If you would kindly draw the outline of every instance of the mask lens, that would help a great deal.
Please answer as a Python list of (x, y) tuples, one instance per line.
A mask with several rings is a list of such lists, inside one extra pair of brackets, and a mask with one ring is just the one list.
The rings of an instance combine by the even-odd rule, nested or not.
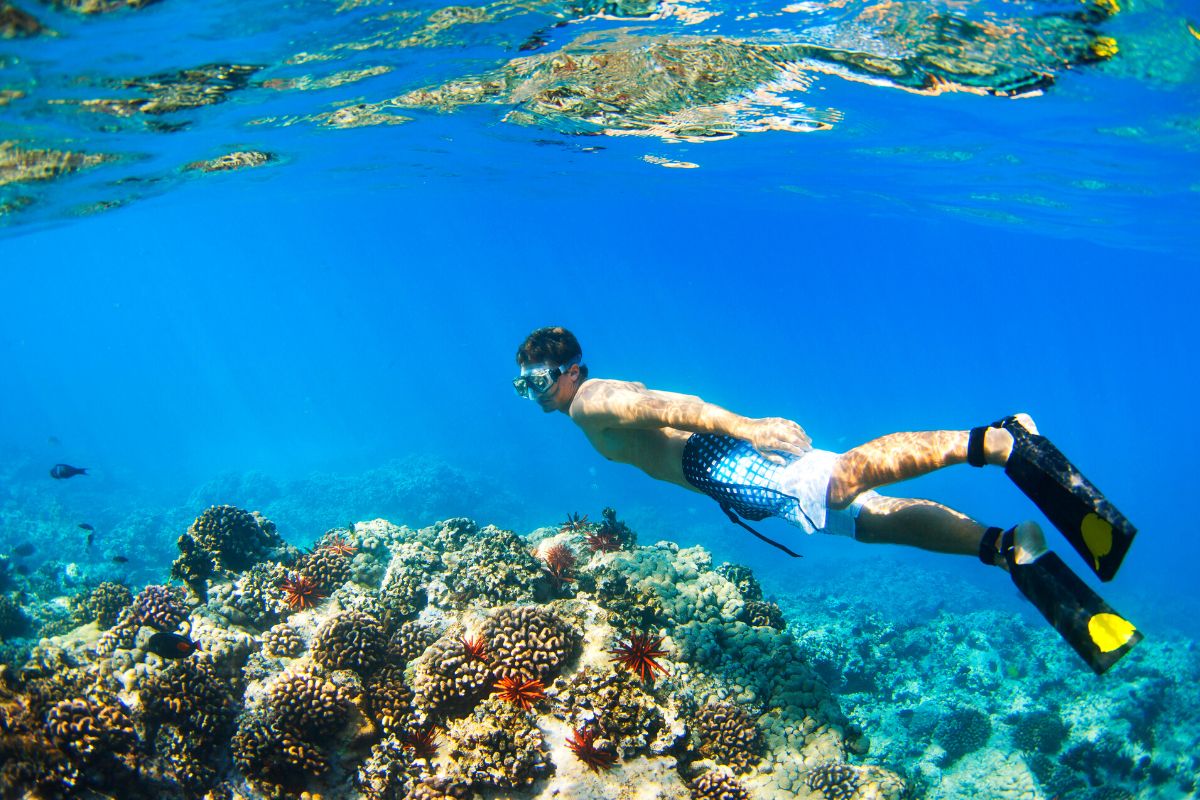
[(513, 380), (514, 389), (519, 396), (530, 399), (545, 393), (553, 386), (562, 373), (560, 368), (543, 368), (533, 369)]

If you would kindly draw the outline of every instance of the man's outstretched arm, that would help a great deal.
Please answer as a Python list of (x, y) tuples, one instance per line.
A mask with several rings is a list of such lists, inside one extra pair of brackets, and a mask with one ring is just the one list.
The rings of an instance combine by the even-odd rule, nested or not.
[(770, 460), (779, 462), (783, 460), (776, 451), (800, 455), (811, 448), (811, 440), (796, 422), (780, 418), (753, 419), (736, 414), (695, 396), (647, 389), (641, 384), (609, 380), (595, 380), (584, 383), (571, 406), (570, 414), (579, 424), (610, 428), (669, 428), (698, 433), (722, 434), (749, 441)]

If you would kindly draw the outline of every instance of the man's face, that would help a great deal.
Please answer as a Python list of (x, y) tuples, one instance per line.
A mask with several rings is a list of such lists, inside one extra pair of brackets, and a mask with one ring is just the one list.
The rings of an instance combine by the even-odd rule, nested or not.
[[(530, 390), (530, 398), (546, 413), (567, 410), (574, 396), (578, 381), (578, 365), (572, 365), (555, 380), (544, 392), (540, 393)], [(522, 372), (533, 370), (543, 369), (553, 369), (559, 365), (547, 362), (538, 364), (521, 364)]]

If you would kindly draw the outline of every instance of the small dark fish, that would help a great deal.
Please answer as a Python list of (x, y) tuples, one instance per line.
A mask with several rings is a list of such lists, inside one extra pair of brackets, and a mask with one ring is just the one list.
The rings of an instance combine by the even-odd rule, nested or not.
[(92, 546), (94, 537), (94, 532), (88, 532), (86, 539), (87, 546), (90, 547)]
[(47, 441), (50, 446), (60, 446), (61, 442), (57, 436), (50, 435)]
[(23, 564), (19, 564), (15, 567), (15, 571), (19, 574), (28, 576), (31, 572), (30, 565), (22, 563)]
[(116, 555), (111, 558), (112, 562), (117, 563), (123, 564), (128, 562), (129, 560), (128, 558), (122, 555)]
[(164, 658), (174, 659), (187, 657), (200, 648), (198, 643), (182, 635), (160, 631), (152, 635), (148, 641), (146, 649)]
[(66, 479), (78, 475), (87, 475), (87, 468), (79, 468), (66, 464), (58, 463), (50, 471), (51, 477), (55, 479)]
[(94, 532), (94, 527), (87, 523), (82, 523), (77, 526), (81, 529), (90, 532)]
[(23, 558), (28, 556), (35, 552), (35, 546), (29, 542), (25, 542), (16, 546), (12, 551), (15, 556)]

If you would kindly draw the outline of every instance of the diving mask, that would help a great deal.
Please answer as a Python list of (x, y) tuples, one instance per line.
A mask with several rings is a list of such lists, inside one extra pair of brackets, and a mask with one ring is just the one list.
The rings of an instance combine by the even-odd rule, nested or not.
[(544, 364), (533, 365), (528, 367), (522, 367), (520, 376), (512, 380), (514, 389), (519, 396), (528, 399), (534, 400), (545, 394), (554, 386), (557, 381), (572, 365), (580, 363), (580, 358), (577, 356), (561, 366), (551, 367)]

